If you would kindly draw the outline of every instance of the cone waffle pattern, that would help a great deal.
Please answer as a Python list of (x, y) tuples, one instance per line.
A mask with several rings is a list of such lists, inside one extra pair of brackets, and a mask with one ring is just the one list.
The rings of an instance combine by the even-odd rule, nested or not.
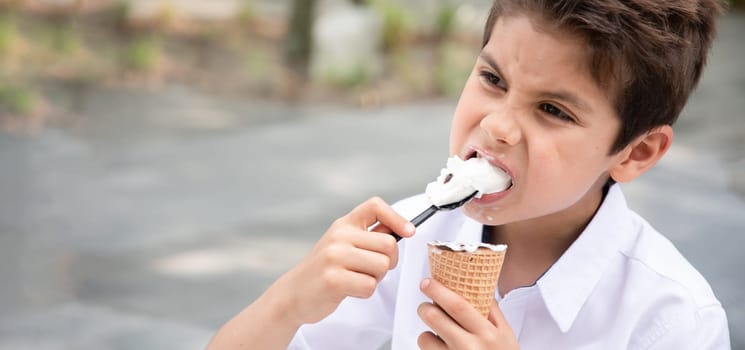
[(504, 259), (505, 251), (496, 251), (486, 248), (480, 248), (473, 253), (443, 249), (430, 245), (429, 250), (430, 267), (433, 278), (469, 301), (484, 317), (488, 316), (490, 305), (494, 299), (494, 295)]

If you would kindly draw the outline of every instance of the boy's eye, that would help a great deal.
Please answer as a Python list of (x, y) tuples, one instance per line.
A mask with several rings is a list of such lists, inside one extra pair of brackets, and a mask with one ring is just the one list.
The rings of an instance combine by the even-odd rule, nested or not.
[(542, 103), (539, 107), (542, 111), (547, 113), (555, 117), (564, 121), (571, 122), (575, 121), (574, 120), (571, 116), (552, 104), (548, 103)]
[(488, 84), (492, 86), (504, 89), (505, 87), (503, 80), (498, 76), (488, 71), (481, 71), (480, 74), (481, 78)]

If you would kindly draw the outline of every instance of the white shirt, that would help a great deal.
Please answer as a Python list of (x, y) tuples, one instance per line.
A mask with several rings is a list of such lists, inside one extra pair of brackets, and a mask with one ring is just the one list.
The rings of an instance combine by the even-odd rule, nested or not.
[[(579, 237), (560, 258), (534, 285), (515, 289), (503, 297), (495, 296), (522, 349), (730, 349), (728, 327), (725, 312), (706, 281), (675, 248), (671, 243), (628, 207), (619, 186), (615, 185), (610, 190), (594, 218)], [(429, 328), (419, 319), (416, 309), (421, 303), (429, 300), (420, 291), (419, 284), (423, 278), (430, 276), (427, 254), (426, 242), (434, 240), (477, 242), (481, 240), (483, 226), (462, 214), (460, 210), (437, 214), (419, 227), (416, 234), (399, 242), (399, 263), (380, 283), (374, 295), (368, 299), (346, 298), (334, 313), (318, 323), (301, 327), (288, 349), (377, 349), (391, 338), (392, 349), (417, 349), (417, 337)], [(395, 208), (405, 217), (413, 217), (429, 205), (422, 195), (396, 203)]]

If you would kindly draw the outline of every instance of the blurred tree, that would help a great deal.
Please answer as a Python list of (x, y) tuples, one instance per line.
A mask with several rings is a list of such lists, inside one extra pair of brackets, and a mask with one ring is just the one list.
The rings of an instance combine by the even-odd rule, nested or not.
[(285, 60), (292, 70), (303, 78), (307, 78), (308, 74), (308, 68), (312, 47), (312, 39), (311, 34), (312, 30), (315, 4), (316, 0), (293, 0), (291, 15), (289, 22), (289, 28), (285, 44)]
[(15, 10), (19, 9), (23, 4), (24, 4), (25, 0), (0, 0), (0, 11)]
[(85, 0), (37, 0), (33, 1), (25, 1), (27, 4), (27, 9), (37, 13), (43, 21), (49, 24), (49, 44), (52, 49), (58, 53), (67, 54), (71, 54), (80, 48), (82, 40), (77, 30), (77, 19), (86, 2)]
[(0, 61), (10, 55), (11, 52), (16, 41), (17, 31), (15, 17), (15, 12), (1, 7), (0, 12)]
[(17, 32), (16, 19), (15, 20), (16, 13), (23, 4), (23, 0), (0, 0), (0, 59), (5, 58), (10, 52), (16, 39)]

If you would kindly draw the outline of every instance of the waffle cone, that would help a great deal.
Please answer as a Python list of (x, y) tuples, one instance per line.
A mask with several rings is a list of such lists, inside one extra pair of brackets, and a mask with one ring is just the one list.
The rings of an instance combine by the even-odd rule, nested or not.
[(475, 252), (455, 251), (429, 244), (429, 258), (431, 273), (433, 278), (466, 299), (485, 317), (489, 315), (490, 304), (494, 301), (494, 297), (506, 250), (496, 251), (480, 246)]

